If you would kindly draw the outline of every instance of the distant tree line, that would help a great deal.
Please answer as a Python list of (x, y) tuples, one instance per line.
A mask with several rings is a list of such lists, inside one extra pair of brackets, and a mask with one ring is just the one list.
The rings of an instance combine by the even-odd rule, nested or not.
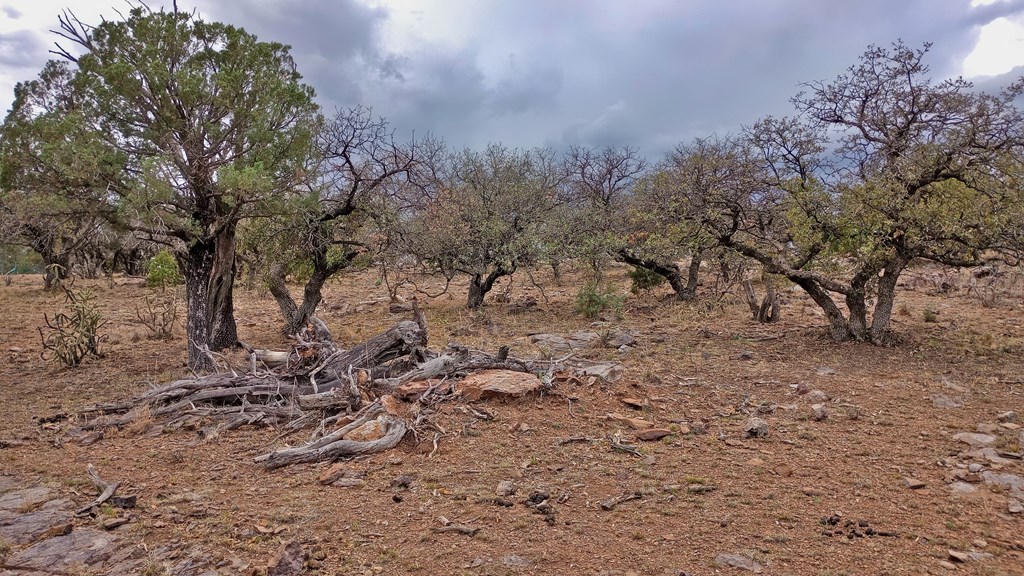
[[(574, 146), (561, 153), (548, 149), (514, 149), (495, 142), (481, 150), (455, 149), (432, 137), (399, 142), (386, 121), (364, 106), (324, 114), (314, 102), (314, 88), (304, 84), (286, 45), (261, 41), (238, 27), (199, 19), (195, 13), (142, 8), (92, 27), (66, 12), (59, 21), (63, 47), (34, 80), (17, 84), (14, 103), (0, 130), (0, 224), (5, 250), (16, 256), (18, 245), (34, 251), (45, 266), (47, 287), (73, 271), (86, 276), (118, 270), (137, 275), (159, 249), (173, 252), (185, 282), (189, 366), (197, 371), (213, 369), (209, 352), (237, 344), (231, 292), (239, 276), (266, 284), (281, 310), (286, 333), (300, 331), (316, 310), (324, 283), (352, 265), (381, 265), (384, 276), (407, 267), (469, 282), (466, 305), (478, 309), (501, 278), (549, 265), (557, 275), (567, 260), (591, 267), (597, 280), (609, 261), (630, 265), (640, 282), (665, 281), (679, 300), (697, 299), (701, 265), (712, 265), (727, 279), (745, 265), (800, 287), (825, 313), (832, 339), (888, 342), (897, 280), (912, 262), (926, 260), (957, 267), (979, 266), (997, 258), (1015, 265), (1024, 245), (1024, 116), (1014, 102), (1024, 93), (1024, 79), (996, 94), (982, 93), (962, 79), (935, 81), (924, 63), (930, 46), (869, 47), (857, 63), (831, 81), (809, 83), (793, 98), (794, 116), (764, 118), (733, 134), (716, 134), (682, 143), (652, 163), (632, 148)], [(288, 279), (303, 283), (300, 300), (291, 293)]]

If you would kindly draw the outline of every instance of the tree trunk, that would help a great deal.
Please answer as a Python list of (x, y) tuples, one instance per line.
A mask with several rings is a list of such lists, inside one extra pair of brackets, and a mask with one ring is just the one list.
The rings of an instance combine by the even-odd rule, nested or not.
[(874, 344), (886, 345), (890, 343), (891, 333), (889, 329), (895, 297), (896, 284), (899, 276), (909, 262), (907, 258), (900, 257), (887, 264), (879, 281), (877, 292), (877, 299), (872, 318), (870, 337)]
[(780, 307), (777, 293), (771, 284), (766, 282), (766, 295), (759, 303), (757, 299), (756, 293), (750, 280), (745, 280), (742, 285), (745, 291), (747, 302), (752, 314), (752, 318), (759, 323), (773, 323), (778, 321), (780, 317)]
[(187, 308), (186, 331), (189, 368), (196, 372), (208, 372), (214, 370), (215, 366), (208, 352), (210, 347), (209, 333), (210, 323), (209, 313), (210, 297), (210, 277), (213, 267), (215, 249), (213, 241), (208, 240), (195, 243), (188, 247), (186, 254), (181, 256), (181, 266), (185, 282)]
[(700, 266), (702, 261), (702, 252), (695, 253), (688, 268), (688, 276), (686, 281), (683, 280), (681, 272), (677, 264), (673, 263), (661, 263), (654, 260), (637, 257), (622, 249), (618, 254), (618, 260), (625, 263), (651, 271), (665, 278), (673, 290), (678, 301), (688, 301), (695, 298)]
[(479, 273), (472, 276), (468, 292), (467, 305), (468, 309), (477, 309), (482, 307), (486, 294), (492, 289), (495, 281), (499, 278), (509, 274), (499, 267), (485, 277)]
[(209, 278), (209, 301), (207, 312), (209, 319), (209, 344), (211, 350), (219, 350), (235, 346), (238, 340), (236, 323), (233, 314), (233, 286), (236, 269), (235, 248), (236, 244), (235, 227), (232, 225), (225, 228), (213, 241), (212, 265)]
[(269, 276), (269, 289), (279, 306), (285, 323), (282, 332), (285, 336), (295, 334), (302, 330), (322, 300), (322, 287), (333, 273), (332, 269), (314, 269), (313, 273), (304, 285), (302, 305), (296, 304), (285, 282), (285, 268), (283, 264), (278, 264), (273, 267)]

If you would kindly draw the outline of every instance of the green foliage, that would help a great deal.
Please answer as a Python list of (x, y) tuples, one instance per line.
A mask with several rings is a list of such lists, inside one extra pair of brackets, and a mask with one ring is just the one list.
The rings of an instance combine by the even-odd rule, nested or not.
[(4, 245), (0, 245), (0, 272), (5, 274), (9, 272), (16, 274), (39, 273), (43, 270), (43, 263), (39, 255), (24, 246)]
[(596, 282), (589, 282), (580, 288), (576, 296), (575, 311), (591, 319), (601, 316), (606, 311), (612, 311), (616, 317), (621, 317), (625, 296), (601, 290)]
[(44, 359), (55, 361), (66, 367), (78, 366), (88, 355), (102, 356), (97, 346), (102, 338), (99, 331), (106, 324), (95, 302), (95, 296), (88, 288), (76, 292), (70, 287), (61, 285), (65, 295), (65, 310), (54, 314), (52, 318), (44, 314), (45, 328), (40, 327), (39, 331), (42, 342)]
[(636, 294), (642, 291), (648, 291), (660, 286), (666, 282), (665, 277), (646, 268), (638, 267), (633, 267), (628, 271), (628, 275), (631, 280), (631, 292)]
[(147, 286), (164, 289), (168, 286), (177, 285), (182, 283), (183, 279), (178, 267), (176, 259), (169, 250), (165, 249), (159, 252), (150, 259), (147, 268)]

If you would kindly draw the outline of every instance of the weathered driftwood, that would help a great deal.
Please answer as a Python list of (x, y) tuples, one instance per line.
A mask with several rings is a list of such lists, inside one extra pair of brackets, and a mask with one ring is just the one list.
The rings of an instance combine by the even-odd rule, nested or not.
[[(294, 336), (298, 344), (289, 351), (251, 350), (250, 373), (221, 373), (174, 381), (153, 388), (126, 402), (101, 404), (83, 411), (83, 429), (93, 429), (151, 421), (159, 432), (188, 426), (206, 440), (240, 426), (258, 424), (282, 427), (275, 442), (303, 427), (320, 425), (309, 444), (271, 451), (256, 458), (256, 462), (269, 469), (290, 465), (379, 452), (395, 447), (412, 428), (423, 423), (433, 404), (452, 397), (454, 386), (431, 386), (418, 396), (415, 421), (411, 424), (393, 414), (385, 414), (380, 399), (363, 406), (364, 399), (393, 391), (400, 385), (418, 380), (439, 379), (449, 382), (479, 370), (498, 368), (526, 372), (534, 371), (532, 365), (509, 357), (505, 346), (494, 355), (452, 344), (441, 355), (427, 349), (427, 328), (423, 314), (414, 303), (415, 321), (404, 321), (348, 350), (339, 350), (332, 340), (325, 325), (313, 317), (307, 329)], [(345, 436), (376, 417), (380, 427), (375, 439), (352, 439)], [(327, 426), (337, 428), (325, 434)]]

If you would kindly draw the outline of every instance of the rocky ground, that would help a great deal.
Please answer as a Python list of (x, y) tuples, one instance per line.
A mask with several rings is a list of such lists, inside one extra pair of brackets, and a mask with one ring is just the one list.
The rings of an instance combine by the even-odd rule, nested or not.
[[(704, 575), (709, 574), (1024, 574), (1024, 463), (1021, 459), (1024, 395), (1024, 300), (1013, 292), (998, 302), (980, 301), (965, 290), (934, 289), (926, 271), (918, 271), (902, 286), (895, 326), (901, 341), (891, 348), (828, 342), (812, 305), (796, 292), (785, 293), (782, 322), (768, 327), (752, 323), (739, 300), (710, 307), (669, 302), (659, 293), (629, 297), (622, 317), (587, 320), (571, 312), (575, 284), (515, 287), (507, 303), (492, 302), (481, 315), (462, 310), (460, 293), (425, 303), (434, 345), (455, 341), (487, 351), (509, 344), (515, 357), (555, 357), (568, 348), (599, 369), (560, 379), (553, 387), (521, 397), (491, 397), (442, 403), (427, 425), (387, 453), (333, 463), (303, 464), (268, 473), (252, 461), (267, 449), (303, 442), (311, 430), (286, 437), (273, 428), (245, 427), (208, 436), (195, 429), (163, 430), (158, 419), (93, 435), (75, 435), (75, 412), (91, 403), (130, 398), (152, 385), (182, 376), (183, 343), (149, 339), (133, 319), (134, 309), (149, 293), (128, 279), (113, 287), (94, 285), (110, 321), (105, 357), (65, 371), (39, 360), (36, 327), (60, 303), (26, 277), (1, 290), (0, 344), (6, 352), (0, 371), (0, 511), (0, 576), (48, 574), (470, 574)], [(368, 273), (331, 285), (322, 316), (342, 343), (357, 343), (400, 320)], [(238, 292), (238, 316), (243, 340), (264, 347), (283, 347), (272, 305), (257, 292)], [(131, 509), (118, 500), (89, 508), (99, 491), (85, 472), (91, 463), (105, 480), (121, 482), (115, 496), (138, 498)]]

